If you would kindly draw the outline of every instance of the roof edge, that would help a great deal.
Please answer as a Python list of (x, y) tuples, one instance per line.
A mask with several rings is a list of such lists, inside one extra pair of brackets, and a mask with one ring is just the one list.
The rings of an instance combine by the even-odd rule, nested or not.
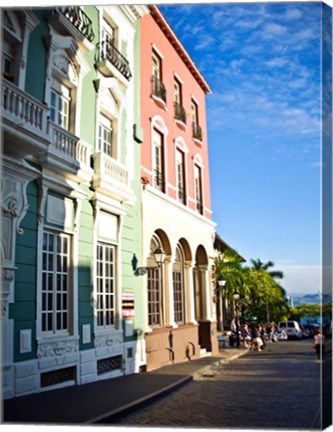
[(156, 5), (150, 5), (148, 6), (152, 16), (160, 27), (162, 29), (172, 45), (175, 49), (203, 90), (207, 94), (212, 93), (211, 89), (201, 73), (196, 66), (184, 47), (159, 9)]

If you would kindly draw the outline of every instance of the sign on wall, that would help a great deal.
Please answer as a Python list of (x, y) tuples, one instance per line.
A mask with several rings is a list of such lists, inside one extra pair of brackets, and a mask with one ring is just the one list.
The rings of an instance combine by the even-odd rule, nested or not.
[(123, 293), (122, 296), (122, 312), (123, 318), (134, 318), (134, 293)]

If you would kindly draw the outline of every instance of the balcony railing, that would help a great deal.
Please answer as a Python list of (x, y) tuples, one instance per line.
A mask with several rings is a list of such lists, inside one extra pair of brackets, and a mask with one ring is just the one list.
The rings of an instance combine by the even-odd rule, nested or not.
[(132, 76), (128, 61), (120, 52), (114, 45), (111, 41), (103, 41), (97, 44), (97, 56), (95, 60), (97, 62), (101, 62), (106, 60), (110, 62), (128, 81)]
[(23, 91), (13, 84), (6, 80), (2, 80), (2, 116), (17, 125), (21, 125), (25, 129), (37, 135), (46, 135), (46, 121), (48, 110), (46, 106)]
[(95, 35), (92, 28), (92, 22), (83, 10), (79, 7), (73, 6), (63, 7), (56, 8), (56, 12), (61, 12), (73, 25), (83, 36), (91, 42), (95, 39)]
[(157, 171), (159, 170), (154, 170), (154, 187), (159, 190), (162, 191), (164, 191), (164, 183), (163, 172)]
[(177, 187), (177, 197), (178, 201), (184, 204), (185, 202), (185, 191), (184, 187), (183, 187), (179, 185)]
[(77, 150), (76, 149), (79, 138), (62, 128), (53, 123), (50, 123), (51, 128), (52, 132), (51, 146), (50, 147), (57, 152), (61, 152), (64, 157), (74, 159), (76, 160), (76, 154)]
[(197, 201), (196, 204), (196, 211), (201, 214), (203, 214), (203, 205), (201, 201)]
[(200, 126), (193, 122), (192, 125), (192, 137), (195, 139), (202, 141), (202, 128)]
[(152, 78), (152, 92), (153, 96), (157, 97), (161, 99), (166, 103), (166, 90), (165, 86), (161, 80), (154, 76)]
[(186, 112), (184, 108), (180, 103), (176, 102), (174, 102), (175, 114), (175, 119), (178, 120), (182, 121), (185, 125), (186, 123)]

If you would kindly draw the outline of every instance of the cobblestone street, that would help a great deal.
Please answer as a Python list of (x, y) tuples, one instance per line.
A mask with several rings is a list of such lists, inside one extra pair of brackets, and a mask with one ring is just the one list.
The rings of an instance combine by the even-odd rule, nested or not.
[(118, 425), (192, 427), (204, 428), (208, 427), (227, 428), (284, 428), (309, 429), (320, 428), (320, 365), (316, 361), (315, 355), (309, 340), (303, 341), (289, 341), (270, 344), (267, 349), (261, 352), (251, 352), (235, 361), (219, 365), (195, 377), (195, 380), (179, 390), (114, 423)]

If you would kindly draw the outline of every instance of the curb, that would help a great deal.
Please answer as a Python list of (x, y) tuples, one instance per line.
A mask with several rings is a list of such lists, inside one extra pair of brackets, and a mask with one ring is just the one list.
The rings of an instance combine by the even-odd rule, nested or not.
[(168, 386), (154, 392), (148, 395), (138, 399), (130, 403), (96, 417), (81, 423), (83, 425), (102, 424), (107, 421), (113, 421), (121, 416), (126, 415), (146, 404), (163, 396), (179, 388), (189, 382), (193, 380), (193, 376), (191, 375), (183, 378), (174, 383), (173, 383)]
[(96, 417), (81, 423), (83, 425), (102, 424), (106, 422), (116, 421), (115, 420), (120, 417), (128, 414), (147, 404), (177, 389), (198, 377), (202, 377), (206, 375), (210, 376), (209, 372), (214, 365), (224, 364), (234, 360), (246, 354), (248, 351), (243, 351), (234, 354), (228, 358), (219, 360), (194, 372), (187, 376), (165, 387), (150, 394), (125, 405), (115, 409)]

